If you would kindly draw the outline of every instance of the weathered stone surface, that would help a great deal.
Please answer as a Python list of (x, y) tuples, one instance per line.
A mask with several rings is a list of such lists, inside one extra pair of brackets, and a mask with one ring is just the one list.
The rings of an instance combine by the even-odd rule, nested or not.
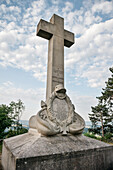
[(41, 19), (37, 27), (37, 31), (36, 35), (49, 40), (48, 55), (48, 60), (47, 77), (47, 84), (46, 95), (46, 99), (50, 98), (49, 97), (53, 91), (56, 85), (60, 84), (64, 85), (64, 46), (69, 47), (73, 45), (74, 43), (74, 35), (73, 33), (66, 30), (64, 30), (64, 20), (61, 16), (60, 18), (59, 16), (54, 14), (50, 20), (50, 22), (45, 21)]
[(2, 164), (5, 170), (58, 170), (108, 170), (112, 170), (113, 168), (113, 146), (84, 136), (82, 135), (74, 136), (72, 135), (66, 136), (42, 137), (34, 135), (31, 135), (27, 133), (28, 134), (21, 135), (4, 140), (3, 152), (2, 157)]
[(64, 88), (62, 84), (56, 86), (54, 91), (51, 95), (46, 103), (43, 101), (41, 105), (42, 109), (37, 113), (37, 115), (32, 116), (29, 121), (29, 127), (32, 128), (33, 133), (34, 133), (33, 129), (37, 129), (37, 132), (41, 133), (43, 135), (48, 136), (57, 134), (62, 133), (62, 135), (67, 135), (67, 133), (78, 134), (82, 133), (85, 126), (85, 123), (82, 117), (75, 112), (75, 108), (70, 99), (67, 95), (66, 93), (66, 89)]
[(68, 118), (68, 111), (69, 113), (68, 105), (65, 100), (61, 100), (57, 98), (55, 98), (52, 105), (52, 110), (53, 116), (57, 118), (58, 120), (62, 121)]
[[(42, 109), (37, 113), (37, 115), (32, 116), (29, 121), (29, 127), (32, 128), (31, 133), (33, 130), (33, 134), (34, 133), (33, 129), (38, 130), (36, 131), (40, 133), (47, 136), (54, 135), (60, 133), (64, 135), (68, 133), (77, 134), (83, 133), (82, 132), (84, 128), (85, 124), (84, 120), (78, 115), (77, 114), (78, 119), (76, 117), (76, 121), (77, 120), (80, 120), (75, 123), (75, 111), (74, 107), (75, 108), (70, 99), (66, 94), (66, 90), (64, 90), (64, 46), (70, 47), (74, 42), (74, 34), (66, 30), (64, 30), (64, 19), (57, 15), (55, 14), (51, 17), (50, 22), (45, 21), (41, 19), (37, 27), (37, 31), (36, 35), (44, 38), (49, 40), (48, 55), (47, 79), (46, 97), (46, 101), (44, 105), (45, 106), (41, 105)], [(63, 88), (57, 91), (56, 87), (58, 87), (58, 86)]]

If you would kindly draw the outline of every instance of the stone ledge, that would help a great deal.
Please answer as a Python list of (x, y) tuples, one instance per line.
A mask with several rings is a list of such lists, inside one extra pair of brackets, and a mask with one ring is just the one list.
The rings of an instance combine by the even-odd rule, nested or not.
[(51, 137), (43, 137), (32, 135), (28, 134), (25, 134), (14, 137), (4, 140), (4, 143), (2, 155), (2, 164), (5, 170), (58, 170), (69, 170), (67, 169), (76, 170), (94, 170), (92, 169), (101, 170), (108, 170), (113, 169), (113, 146), (84, 136), (82, 135), (75, 136), (71, 135), (67, 136), (60, 136), (62, 135)]

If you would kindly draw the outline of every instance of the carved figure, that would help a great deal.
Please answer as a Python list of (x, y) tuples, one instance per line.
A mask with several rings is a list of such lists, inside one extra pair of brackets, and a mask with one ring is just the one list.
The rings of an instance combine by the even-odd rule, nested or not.
[(37, 129), (37, 131), (43, 135), (49, 136), (50, 135), (55, 135), (61, 133), (63, 134), (61, 135), (67, 135), (67, 133), (76, 134), (81, 134), (85, 126), (85, 123), (81, 116), (79, 115), (75, 112), (75, 108), (70, 99), (67, 95), (66, 93), (66, 89), (60, 84), (56, 86), (55, 89), (51, 95), (46, 103), (43, 101), (41, 101), (41, 105), (42, 109), (38, 112), (36, 116), (32, 116), (29, 121), (29, 124), (30, 128)]

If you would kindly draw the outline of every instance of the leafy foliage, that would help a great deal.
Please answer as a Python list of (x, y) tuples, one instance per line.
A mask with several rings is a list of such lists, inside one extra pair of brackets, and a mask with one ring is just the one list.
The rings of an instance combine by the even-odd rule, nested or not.
[(9, 106), (4, 105), (0, 105), (0, 138), (3, 138), (5, 134), (5, 132), (4, 132), (6, 128), (9, 128), (12, 124), (14, 122), (12, 118), (11, 118), (9, 114), (12, 110)]
[[(20, 134), (28, 132), (26, 131), (28, 130), (24, 128), (23, 129), (22, 124), (19, 123), (19, 121), (24, 109), (25, 109), (25, 107), (21, 100), (17, 100), (19, 101), (17, 102), (12, 101), (9, 105), (10, 106), (5, 105), (1, 104), (3, 105), (0, 105), (0, 139), (5, 139), (3, 138), (14, 136)], [(7, 127), (8, 131), (5, 131)]]

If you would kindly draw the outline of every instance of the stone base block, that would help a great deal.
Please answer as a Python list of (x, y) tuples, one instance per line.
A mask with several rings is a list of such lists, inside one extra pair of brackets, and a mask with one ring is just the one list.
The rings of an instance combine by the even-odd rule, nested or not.
[(4, 170), (113, 170), (113, 145), (109, 145), (105, 143), (86, 137), (82, 135), (74, 136), (73, 135), (67, 136), (42, 137), (37, 135), (32, 135), (28, 133), (21, 135), (4, 140), (2, 155), (2, 165)]

